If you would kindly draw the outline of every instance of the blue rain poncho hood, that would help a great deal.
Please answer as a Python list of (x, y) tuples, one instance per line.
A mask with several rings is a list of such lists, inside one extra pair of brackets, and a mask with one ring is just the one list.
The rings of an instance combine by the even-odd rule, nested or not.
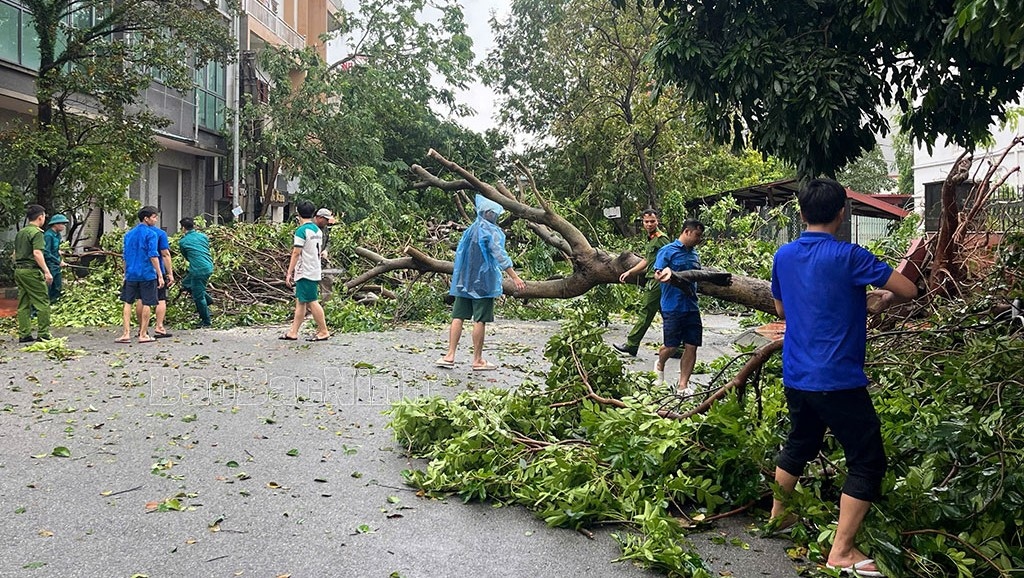
[(489, 212), (493, 213), (494, 221), (504, 210), (499, 204), (477, 194), (474, 201), (477, 217), (473, 224), (464, 232), (456, 251), (450, 292), (452, 296), (474, 299), (499, 297), (502, 293), (502, 271), (514, 265), (504, 249), (505, 234), (495, 223), (484, 217)]

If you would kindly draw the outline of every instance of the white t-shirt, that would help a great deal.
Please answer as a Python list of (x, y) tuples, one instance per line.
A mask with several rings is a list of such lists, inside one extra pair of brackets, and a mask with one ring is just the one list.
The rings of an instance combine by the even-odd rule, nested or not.
[(309, 222), (303, 224), (296, 229), (293, 239), (293, 247), (302, 247), (302, 251), (297, 261), (294, 273), (294, 279), (306, 279), (316, 281), (320, 281), (322, 277), (320, 254), (322, 243), (322, 232), (316, 224)]

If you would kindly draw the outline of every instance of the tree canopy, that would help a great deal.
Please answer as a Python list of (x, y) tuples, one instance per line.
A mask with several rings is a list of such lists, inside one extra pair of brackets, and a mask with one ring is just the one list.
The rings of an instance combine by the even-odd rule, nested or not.
[(497, 44), (483, 64), (484, 82), (495, 89), (502, 99), (501, 115), (505, 128), (530, 137), (526, 161), (554, 199), (564, 199), (589, 218), (603, 220), (599, 208), (618, 204), (629, 218), (645, 207), (682, 207), (677, 197), (691, 198), (704, 193), (738, 186), (746, 180), (777, 177), (780, 166), (755, 154), (734, 155), (710, 142), (695, 126), (704, 111), (677, 98), (651, 99), (656, 72), (647, 55), (657, 38), (657, 14), (616, 11), (606, 0), (513, 0), (508, 19), (491, 21)]
[(18, 205), (30, 197), (49, 210), (75, 210), (90, 202), (117, 207), (126, 200), (125, 189), (137, 175), (137, 166), (151, 159), (159, 148), (152, 138), (153, 131), (170, 123), (142, 106), (140, 95), (156, 79), (173, 90), (188, 91), (194, 86), (195, 69), (214, 59), (225, 60), (233, 44), (225, 16), (217, 10), (217, 2), (195, 2), (191, 0), (26, 0), (22, 2), (31, 12), (37, 37), (40, 62), (36, 84), (36, 117), (0, 131), (0, 142), (8, 152), (0, 162), (1, 178), (16, 184), (15, 197), (6, 199), (5, 205)]
[[(455, 100), (454, 89), (465, 86), (472, 76), (472, 42), (466, 34), (461, 7), (453, 1), (427, 3), (417, 0), (361, 2), (356, 10), (341, 12), (337, 37), (344, 55), (335, 62), (327, 62), (311, 49), (296, 51), (283, 48), (267, 48), (260, 56), (261, 69), (270, 76), (269, 102), (244, 104), (244, 126), (250, 129), (243, 134), (242, 146), (249, 172), (265, 171), (262, 182), (272, 188), (277, 172), (300, 178), (303, 196), (345, 213), (345, 220), (357, 220), (372, 214), (395, 216), (398, 207), (414, 206), (436, 192), (411, 193), (398, 200), (395, 193), (405, 187), (409, 165), (425, 161), (425, 152), (433, 148), (484, 169), (492, 164), (493, 153), (483, 137), (444, 119), (435, 111), (466, 112)], [(303, 72), (297, 87), (290, 81), (296, 70)]]
[[(991, 123), (1004, 117), (1007, 104), (1017, 101), (1024, 86), (1024, 57), (1020, 41), (1023, 12), (1007, 3), (960, 0), (949, 2), (901, 0), (770, 0), (713, 2), (704, 0), (637, 0), (639, 11), (652, 4), (663, 22), (652, 53), (661, 88), (679, 87), (682, 96), (706, 106), (705, 125), (716, 139), (740, 147), (748, 145), (793, 163), (802, 176), (835, 175), (839, 169), (875, 145), (876, 135), (890, 131), (884, 107), (895, 107), (900, 114), (899, 126), (910, 138), (931, 148), (940, 136), (969, 150), (988, 135)], [(613, 4), (624, 8), (628, 0), (612, 0)]]

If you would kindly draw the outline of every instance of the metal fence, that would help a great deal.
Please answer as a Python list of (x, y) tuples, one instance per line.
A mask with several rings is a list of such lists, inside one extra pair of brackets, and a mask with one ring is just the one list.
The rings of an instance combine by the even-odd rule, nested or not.
[(989, 200), (983, 217), (979, 218), (980, 222), (975, 224), (974, 229), (998, 232), (1019, 231), (1024, 230), (1024, 186), (1004, 186), (993, 192)]

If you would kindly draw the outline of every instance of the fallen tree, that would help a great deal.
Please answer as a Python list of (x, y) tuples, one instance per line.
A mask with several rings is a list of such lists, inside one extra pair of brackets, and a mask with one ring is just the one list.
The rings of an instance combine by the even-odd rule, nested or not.
[[(511, 282), (506, 281), (503, 288), (506, 294), (525, 299), (550, 298), (564, 299), (580, 296), (598, 285), (619, 283), (619, 276), (638, 262), (641, 258), (630, 251), (614, 255), (593, 246), (579, 229), (555, 211), (539, 192), (528, 170), (520, 164), (519, 169), (525, 175), (538, 206), (529, 204), (501, 184), (490, 184), (479, 179), (470, 171), (447, 159), (435, 150), (430, 150), (428, 155), (461, 179), (446, 180), (431, 173), (421, 166), (413, 165), (411, 170), (417, 180), (412, 187), (419, 189), (431, 187), (454, 193), (475, 192), (499, 204), (514, 218), (524, 221), (529, 229), (545, 243), (559, 251), (571, 265), (573, 273), (560, 278), (526, 282), (526, 289), (517, 292)], [(700, 292), (768, 313), (775, 313), (768, 281), (751, 277), (731, 275), (731, 284), (722, 285), (727, 282), (721, 271), (699, 270), (675, 273), (676, 282), (697, 281)], [(373, 263), (373, 267), (345, 283), (345, 288), (351, 291), (379, 276), (392, 271), (404, 269), (451, 275), (453, 262), (435, 258), (412, 246), (405, 246), (402, 257), (388, 258), (366, 249), (358, 250), (357, 254)]]

